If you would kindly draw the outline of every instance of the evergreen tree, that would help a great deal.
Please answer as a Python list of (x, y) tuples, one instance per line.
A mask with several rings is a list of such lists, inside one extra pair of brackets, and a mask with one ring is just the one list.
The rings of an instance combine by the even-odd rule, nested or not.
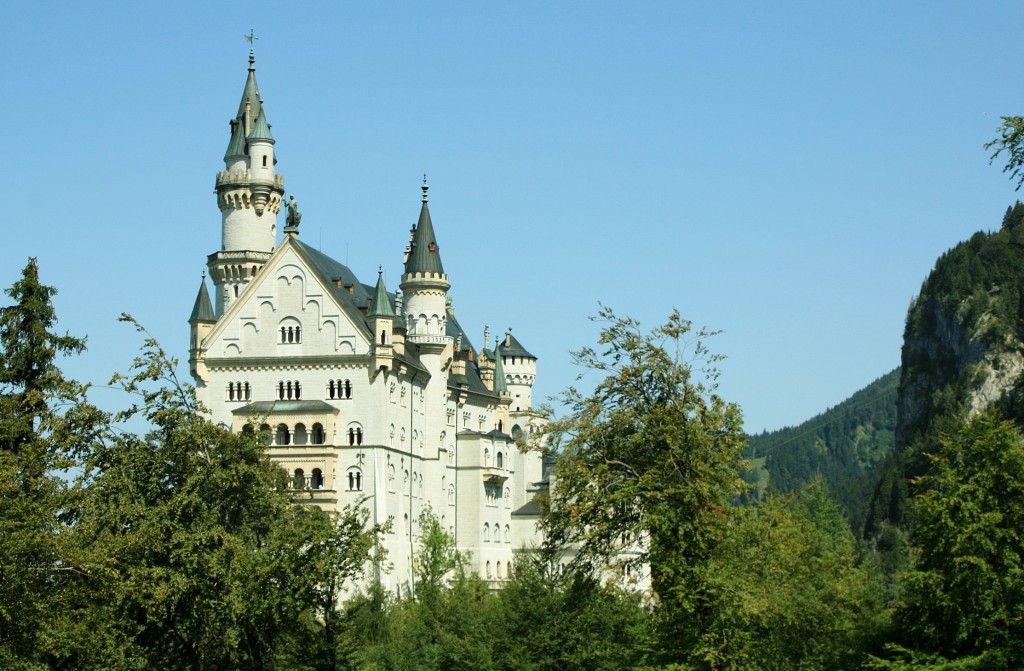
[(81, 582), (88, 579), (95, 568), (70, 545), (69, 538), (77, 509), (77, 490), (63, 474), (103, 431), (107, 418), (84, 400), (84, 387), (64, 377), (57, 364), (58, 357), (82, 353), (85, 340), (53, 332), (57, 319), (51, 300), (57, 290), (40, 283), (37, 261), (30, 258), (20, 278), (6, 293), (14, 303), (0, 309), (0, 520), (0, 667), (10, 669), (46, 668), (76, 656), (103, 658), (103, 654), (88, 650), (102, 637), (98, 630), (91, 641), (79, 640), (74, 631), (88, 617), (80, 617), (77, 593)]

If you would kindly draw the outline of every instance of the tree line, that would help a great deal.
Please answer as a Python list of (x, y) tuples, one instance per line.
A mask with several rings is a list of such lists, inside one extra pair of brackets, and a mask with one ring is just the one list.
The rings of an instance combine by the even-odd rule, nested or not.
[[(711, 332), (695, 328), (677, 312), (652, 330), (602, 307), (598, 342), (575, 353), (576, 362), (601, 378), (593, 389), (565, 391), (566, 414), (552, 421), (543, 447), (560, 459), (543, 516), (544, 546), (522, 550), (503, 589), (496, 591), (466, 569), (468, 559), (428, 511), (421, 520), (416, 599), (396, 600), (373, 578), (388, 569), (379, 534), (359, 505), (329, 515), (293, 500), (285, 473), (269, 461), (259, 434), (234, 434), (207, 421), (189, 386), (176, 378), (174, 361), (143, 331), (143, 349), (129, 371), (113, 380), (135, 401), (113, 417), (88, 403), (86, 387), (62, 375), (58, 359), (83, 352), (84, 340), (57, 333), (52, 288), (40, 283), (36, 261), (30, 260), (0, 314), (0, 669), (292, 669), (858, 669), (1011, 668), (1018, 654), (1024, 587), (1019, 517), (1024, 505), (1024, 440), (1014, 424), (986, 414), (944, 436), (915, 505), (919, 524), (912, 535), (891, 528), (869, 545), (859, 541), (823, 483), (744, 501), (745, 438), (740, 408), (719, 396)], [(141, 435), (122, 428), (130, 417), (143, 417), (150, 429)]]

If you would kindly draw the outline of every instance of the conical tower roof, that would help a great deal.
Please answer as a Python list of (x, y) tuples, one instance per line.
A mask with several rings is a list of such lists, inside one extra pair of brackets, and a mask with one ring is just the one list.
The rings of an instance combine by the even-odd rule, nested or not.
[(207, 288), (204, 276), (199, 289), (192, 313), (189, 319), (189, 323), (200, 322), (215, 322), (216, 320), (213, 309), (212, 304)]
[(382, 271), (379, 271), (378, 281), (377, 282), (375, 292), (368, 310), (367, 316), (372, 317), (394, 317), (395, 315), (382, 278)]
[(508, 392), (505, 374), (503, 369), (502, 356), (500, 345), (496, 345), (494, 351), (495, 366), (494, 375), (494, 391), (497, 393), (504, 393)]
[(261, 109), (254, 125), (253, 129), (248, 138), (250, 142), (259, 140), (268, 141), (273, 144), (274, 140), (271, 134), (269, 125), (266, 121), (265, 115)]
[(429, 187), (424, 178), (422, 207), (418, 222), (412, 236), (410, 253), (405, 265), (405, 274), (444, 274), (443, 267), (429, 212), (427, 193)]
[[(267, 122), (263, 113), (262, 103), (255, 75), (255, 64), (254, 52), (250, 50), (248, 75), (241, 98), (237, 114), (232, 123), (232, 136), (225, 154), (225, 159), (246, 154), (245, 140), (254, 130), (258, 120), (262, 117), (265, 126)], [(269, 126), (265, 132), (269, 138)]]

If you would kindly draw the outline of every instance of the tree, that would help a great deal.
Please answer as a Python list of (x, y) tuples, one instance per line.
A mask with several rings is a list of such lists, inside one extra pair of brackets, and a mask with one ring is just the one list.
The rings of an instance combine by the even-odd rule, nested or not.
[[(602, 307), (596, 319), (603, 323), (597, 349), (586, 347), (574, 354), (575, 363), (605, 376), (588, 395), (570, 387), (562, 396), (570, 414), (549, 425), (550, 446), (558, 458), (550, 501), (543, 523), (547, 544), (575, 553), (577, 564), (616, 570), (626, 561), (623, 548), (636, 549), (628, 561), (636, 565), (649, 565), (653, 591), (661, 603), (673, 609), (698, 614), (701, 608), (699, 576), (693, 570), (709, 557), (731, 499), (743, 490), (741, 450), (745, 444), (740, 409), (716, 394), (719, 356), (710, 353), (705, 341), (714, 333), (697, 330), (675, 310), (664, 324), (645, 334), (636, 320), (618, 317), (610, 308)], [(671, 634), (672, 640), (680, 643), (680, 632)]]
[[(77, 649), (80, 656), (91, 645), (66, 634), (81, 620), (73, 592), (92, 569), (68, 544), (77, 508), (77, 490), (60, 474), (76, 464), (76, 459), (105, 430), (107, 417), (84, 400), (85, 387), (65, 378), (57, 364), (58, 357), (79, 354), (86, 348), (84, 339), (54, 333), (57, 318), (51, 299), (57, 290), (40, 283), (37, 260), (30, 258), (19, 280), (5, 292), (15, 303), (0, 309), (0, 501), (0, 635), (0, 665), (4, 668), (39, 668), (63, 661)], [(92, 642), (103, 638), (98, 630)]]
[[(1003, 669), (1016, 668), (1024, 655), (1024, 539), (1019, 532), (1024, 525), (1024, 439), (1016, 427), (990, 411), (972, 418), (956, 433), (943, 437), (937, 454), (930, 455), (932, 470), (919, 481), (920, 493), (915, 502), (918, 525), (911, 541), (914, 549), (913, 568), (903, 576), (903, 601), (897, 612), (905, 654), (889, 668), (966, 668)], [(908, 659), (919, 659), (916, 667)]]
[[(296, 505), (289, 496), (286, 472), (269, 461), (261, 435), (243, 432), (236, 435), (207, 421), (190, 388), (177, 382), (175, 364), (150, 337), (129, 375), (114, 380), (141, 401), (119, 415), (121, 420), (141, 413), (154, 429), (145, 438), (122, 432), (94, 450), (88, 463), (89, 495), (78, 529), (85, 541), (102, 550), (107, 588), (97, 606), (109, 612), (147, 669), (291, 668), (296, 665), (282, 662), (283, 649), (303, 615), (311, 614), (330, 626), (339, 582), (363, 565), (375, 540), (376, 529), (364, 529), (365, 515), (350, 509), (334, 520), (313, 506)], [(312, 629), (322, 639), (332, 634)]]
[(715, 669), (828, 669), (857, 668), (866, 650), (881, 633), (884, 624), (881, 574), (858, 566), (855, 540), (837, 505), (829, 497), (820, 479), (797, 494), (769, 496), (758, 505), (732, 508), (730, 524), (706, 567), (711, 614), (691, 654), (695, 665)]
[(1000, 136), (985, 144), (984, 148), (988, 150), (995, 149), (990, 156), (990, 163), (996, 160), (1001, 154), (1006, 153), (1006, 163), (1002, 172), (1009, 172), (1012, 179), (1017, 181), (1017, 190), (1024, 184), (1024, 117), (1018, 116), (1004, 116), (999, 130)]

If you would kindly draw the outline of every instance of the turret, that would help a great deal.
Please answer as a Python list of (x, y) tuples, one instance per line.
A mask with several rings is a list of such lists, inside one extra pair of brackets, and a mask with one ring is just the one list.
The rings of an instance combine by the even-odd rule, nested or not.
[(248, 75), (236, 116), (230, 122), (230, 137), (224, 157), (225, 170), (217, 174), (215, 191), (222, 216), (222, 249), (208, 257), (208, 264), (216, 289), (215, 300), (217, 316), (222, 314), (268, 259), (276, 244), (276, 217), (281, 207), (284, 190), (284, 177), (276, 173), (274, 143), (255, 77), (254, 54), (250, 50)]
[(394, 347), (392, 342), (395, 316), (382, 277), (382, 270), (379, 270), (378, 279), (374, 296), (368, 309), (367, 316), (371, 323), (375, 341), (373, 348), (373, 365), (372, 376), (383, 369), (385, 373), (393, 367)]
[(421, 351), (434, 350), (438, 353), (450, 344), (451, 339), (446, 333), (447, 314), (446, 310), (447, 294), (450, 284), (444, 271), (428, 208), (428, 185), (424, 177), (421, 213), (411, 236), (401, 286), (408, 342), (417, 344)]
[(191, 374), (195, 380), (205, 382), (207, 376), (204, 358), (204, 350), (202, 346), (203, 341), (213, 328), (216, 322), (211, 301), (208, 293), (204, 275), (189, 319), (190, 331), (189, 361)]
[(515, 412), (531, 410), (532, 404), (532, 387), (536, 378), (536, 357), (529, 353), (514, 337), (510, 328), (501, 343), (494, 349), (501, 361), (508, 392), (511, 399), (511, 410)]

